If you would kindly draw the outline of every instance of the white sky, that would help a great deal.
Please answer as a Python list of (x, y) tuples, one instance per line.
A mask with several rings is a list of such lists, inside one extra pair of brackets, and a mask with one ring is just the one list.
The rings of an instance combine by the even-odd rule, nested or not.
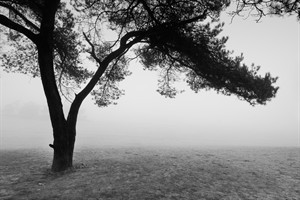
[[(121, 87), (126, 90), (126, 94), (118, 101), (118, 105), (105, 108), (99, 108), (93, 104), (91, 97), (85, 100), (81, 108), (78, 122), (76, 146), (128, 145), (195, 145), (200, 146), (209, 145), (270, 146), (299, 146), (299, 62), (299, 41), (300, 29), (295, 17), (282, 18), (274, 17), (264, 17), (260, 23), (256, 23), (254, 18), (245, 19), (236, 17), (231, 24), (229, 15), (224, 15), (222, 20), (226, 23), (223, 34), (228, 36), (227, 49), (234, 50), (237, 55), (244, 54), (246, 64), (254, 63), (261, 66), (261, 73), (270, 72), (274, 76), (280, 76), (276, 84), (280, 87), (277, 97), (265, 106), (252, 107), (247, 102), (238, 100), (235, 96), (224, 96), (212, 91), (203, 91), (197, 94), (193, 93), (187, 88), (183, 94), (179, 94), (175, 99), (167, 99), (161, 96), (156, 92), (157, 86), (157, 72), (144, 71), (138, 62), (132, 62), (130, 68), (134, 73), (121, 83)], [(18, 74), (7, 74), (1, 71), (1, 110), (1, 137), (0, 144), (1, 148), (40, 147), (47, 147), (52, 141), (52, 132), (45, 99), (39, 78), (33, 79), (27, 76)]]

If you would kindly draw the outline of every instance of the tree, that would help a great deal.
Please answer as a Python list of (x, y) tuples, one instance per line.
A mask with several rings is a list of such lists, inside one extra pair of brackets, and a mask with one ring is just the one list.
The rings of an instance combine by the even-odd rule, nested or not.
[(300, 1), (298, 0), (235, 0), (236, 4), (236, 10), (230, 14), (234, 15), (232, 16), (239, 15), (244, 12), (247, 12), (258, 17), (257, 20), (258, 22), (263, 16), (270, 15), (283, 16), (288, 15), (292, 15), (296, 14), (299, 21), (300, 19)]
[[(190, 88), (196, 92), (202, 89), (213, 89), (225, 95), (233, 94), (252, 105), (263, 104), (275, 97), (278, 87), (273, 86), (277, 79), (273, 77), (268, 73), (263, 76), (258, 74), (259, 67), (254, 65), (249, 67), (242, 63), (243, 56), (232, 57), (232, 52), (225, 49), (225, 44), (228, 38), (218, 36), (222, 29), (223, 24), (218, 21), (220, 12), (229, 5), (229, 1), (206, 1), (198, 0), (194, 1), (164, 0), (149, 1), (145, 0), (109, 0), (105, 1), (97, 0), (74, 0), (68, 4), (55, 0), (0, 0), (0, 5), (3, 11), (0, 15), (0, 24), (10, 29), (6, 34), (13, 52), (6, 52), (0, 57), (5, 71), (27, 73), (41, 78), (48, 106), (53, 132), (54, 142), (50, 146), (55, 150), (52, 165), (52, 171), (62, 171), (72, 167), (77, 117), (80, 107), (87, 95), (92, 94), (97, 105), (104, 106), (115, 103), (123, 93), (118, 87), (118, 83), (131, 73), (127, 69), (130, 60), (139, 58), (145, 69), (161, 71), (158, 92), (166, 97), (174, 97), (179, 92), (172, 84), (183, 75)], [(89, 53), (89, 58), (97, 64), (97, 68), (94, 72), (86, 69), (80, 58)], [(71, 105), (68, 115), (64, 117), (61, 94), (71, 101)], [(116, 36), (114, 41), (104, 40), (102, 32), (109, 30)], [(129, 57), (134, 52), (135, 57)], [(69, 6), (75, 8), (70, 11)]]

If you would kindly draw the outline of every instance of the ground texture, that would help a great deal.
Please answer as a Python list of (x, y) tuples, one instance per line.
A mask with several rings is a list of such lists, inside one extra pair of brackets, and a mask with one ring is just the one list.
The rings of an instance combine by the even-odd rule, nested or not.
[(127, 147), (109, 147), (96, 149), (81, 148), (75, 151), (74, 169), (58, 174), (50, 173), (51, 150), (0, 150), (0, 199), (74, 199), (133, 200), (160, 199), (167, 200), (171, 199), (214, 200), (224, 199), (228, 200), (243, 199), (263, 199), (300, 200), (300, 148), (183, 148), (151, 147), (147, 148)]

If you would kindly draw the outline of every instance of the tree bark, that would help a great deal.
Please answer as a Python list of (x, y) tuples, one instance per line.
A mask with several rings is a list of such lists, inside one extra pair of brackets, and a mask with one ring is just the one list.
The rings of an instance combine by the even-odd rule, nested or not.
[[(41, 72), (41, 77), (49, 111), (51, 123), (53, 130), (53, 136), (54, 140), (53, 144), (48, 145), (54, 149), (54, 153), (52, 165), (52, 171), (56, 172), (65, 170), (72, 167), (73, 154), (76, 132), (76, 121), (72, 120), (66, 120), (63, 111), (63, 106), (61, 102), (61, 98), (57, 88), (56, 81), (54, 76), (53, 67), (53, 62), (52, 53), (45, 50), (43, 45), (39, 50), (39, 64)], [(78, 119), (75, 116), (74, 120)]]
[(63, 106), (61, 102), (61, 98), (57, 87), (53, 69), (53, 59), (52, 52), (45, 48), (46, 44), (39, 46), (39, 56), (38, 56), (42, 82), (46, 98), (50, 116), (51, 123), (53, 130), (53, 136), (54, 140), (53, 144), (48, 145), (53, 148), (54, 152), (53, 160), (52, 165), (52, 171), (56, 172), (65, 170), (72, 167), (73, 159), (73, 154), (76, 131), (75, 127), (76, 123), (72, 122), (72, 119), (68, 122), (65, 118), (63, 111)]
[(54, 150), (53, 160), (51, 170), (55, 172), (63, 171), (73, 167), (73, 156), (74, 148), (76, 133), (75, 127), (70, 126), (66, 121), (62, 121), (64, 122), (60, 123), (61, 128), (60, 128), (59, 132), (54, 133), (54, 141), (53, 145), (50, 145)]
[(43, 87), (47, 101), (51, 122), (53, 130), (53, 136), (54, 140), (53, 144), (48, 145), (54, 149), (54, 153), (52, 165), (52, 171), (56, 172), (65, 170), (72, 167), (73, 161), (73, 155), (76, 132), (75, 127), (75, 123), (71, 123), (66, 120), (64, 115), (63, 108), (60, 95), (57, 87), (54, 69), (54, 46), (53, 35), (55, 20), (55, 14), (57, 10), (60, 0), (49, 0), (45, 2), (45, 6), (43, 9), (43, 17), (41, 22), (40, 31), (38, 35), (38, 39), (36, 43), (38, 51), (38, 60), (41, 76)]
[(63, 106), (61, 102), (61, 99), (56, 83), (53, 66), (53, 54), (51, 48), (47, 48), (52, 45), (47, 44), (46, 40), (42, 40), (41, 45), (38, 46), (38, 57), (41, 75), (42, 82), (46, 98), (53, 130), (53, 136), (54, 140), (53, 144), (48, 145), (53, 148), (54, 152), (53, 160), (51, 169), (55, 172), (63, 171), (67, 169), (72, 167), (73, 163), (73, 156), (74, 146), (76, 134), (76, 124), (79, 107), (78, 105), (77, 112), (71, 114), (72, 118), (66, 121), (63, 110)]

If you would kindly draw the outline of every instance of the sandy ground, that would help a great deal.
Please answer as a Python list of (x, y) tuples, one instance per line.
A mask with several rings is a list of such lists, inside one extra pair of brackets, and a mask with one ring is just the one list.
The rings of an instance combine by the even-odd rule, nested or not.
[(74, 169), (58, 174), (51, 173), (49, 169), (51, 164), (52, 152), (48, 149), (35, 149), (1, 150), (0, 156), (0, 199), (91, 199), (117, 199), (132, 200), (155, 199), (191, 199), (195, 200), (204, 199), (208, 200), (219, 199), (233, 200), (238, 199), (261, 199), (296, 200), (300, 199), (300, 148), (294, 148), (214, 148), (197, 148), (135, 147), (108, 147), (104, 148), (83, 148), (75, 150)]

